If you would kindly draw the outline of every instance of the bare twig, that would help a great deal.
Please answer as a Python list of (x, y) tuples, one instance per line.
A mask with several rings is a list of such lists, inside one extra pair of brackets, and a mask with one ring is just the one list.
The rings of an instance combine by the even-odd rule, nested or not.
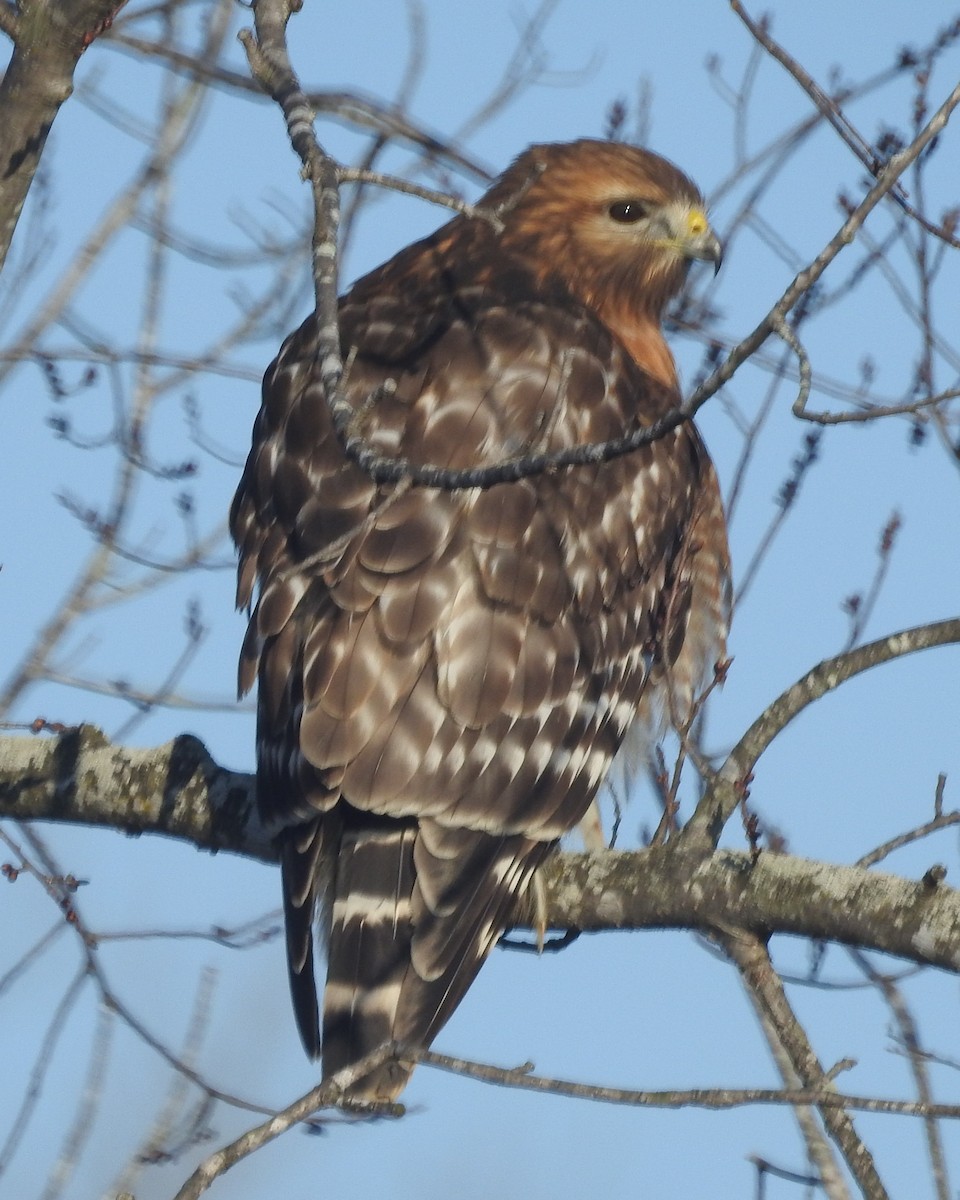
[(888, 573), (896, 537), (902, 523), (899, 512), (894, 511), (885, 523), (878, 546), (876, 567), (873, 578), (865, 596), (860, 594), (847, 600), (845, 607), (851, 617), (851, 626), (844, 650), (852, 649), (860, 639), (872, 614)]
[(801, 419), (820, 425), (834, 425), (858, 423), (864, 423), (892, 416), (915, 415), (957, 397), (960, 393), (957, 389), (951, 389), (931, 396), (894, 405), (873, 405), (856, 411), (832, 412), (824, 410), (814, 411), (805, 408), (795, 411), (795, 415)]
[(643, 1090), (606, 1087), (535, 1075), (532, 1064), (526, 1063), (514, 1068), (502, 1068), (427, 1050), (401, 1047), (403, 1057), (456, 1074), (501, 1086), (609, 1104), (668, 1109), (686, 1107), (720, 1111), (755, 1105), (811, 1105), (836, 1110), (848, 1109), (880, 1114), (960, 1119), (960, 1105), (936, 1104), (925, 1105), (917, 1102), (874, 1098), (837, 1092), (829, 1084), (825, 1088), (777, 1089), (760, 1088), (746, 1089), (704, 1088), (668, 1090)]
[[(126, 523), (131, 517), (132, 500), (143, 466), (141, 450), (147, 413), (151, 400), (141, 365), (140, 386), (130, 411), (118, 419), (120, 456), (109, 502), (99, 523), (99, 536), (77, 579), (66, 594), (52, 617), (41, 627), (0, 691), (0, 715), (6, 714), (30, 686), (43, 677), (53, 654), (71, 628), (95, 605), (97, 595), (115, 590), (104, 586)], [(78, 254), (52, 294), (33, 317), (19, 339), (19, 345), (34, 350), (41, 332), (63, 311), (73, 293), (111, 239), (117, 235), (149, 189), (158, 185), (171, 169), (173, 161), (183, 150), (198, 107), (205, 98), (201, 84), (192, 79), (166, 97), (161, 128), (156, 145), (134, 180), (114, 204)], [(231, 6), (220, 0), (211, 11), (205, 37), (205, 48), (215, 56), (223, 44)], [(145, 327), (155, 324), (156, 314), (153, 304), (146, 304)], [(0, 364), (0, 380), (7, 372)]]
[[(78, 881), (61, 871), (42, 838), (30, 826), (22, 826), (23, 834), (39, 864), (33, 862), (1, 827), (0, 837), (17, 855), (19, 862), (18, 870), (27, 872), (37, 880), (61, 911), (66, 922), (76, 933), (83, 963), (77, 979), (79, 984), (91, 978), (97, 986), (103, 1007), (118, 1016), (139, 1039), (185, 1079), (196, 1085), (209, 1100), (219, 1100), (233, 1107), (256, 1113), (270, 1112), (267, 1107), (216, 1087), (186, 1061), (171, 1050), (140, 1021), (115, 991), (97, 954), (97, 936), (85, 922), (74, 897)], [(49, 1053), (39, 1056), (34, 1075), (35, 1084), (29, 1088), (18, 1120), (13, 1130), (18, 1140), (26, 1123), (23, 1113), (30, 1114)], [(46, 1041), (52, 1047), (56, 1038), (51, 1031)], [(4, 1157), (0, 1151), (0, 1167)]]
[(449, 193), (421, 185), (400, 177), (364, 168), (337, 166), (336, 171), (340, 183), (359, 183), (370, 184), (419, 198), (469, 217), (488, 221), (498, 230), (503, 227), (493, 211), (473, 205)]
[[(373, 98), (349, 91), (310, 90), (305, 95), (313, 112), (326, 114), (381, 136), (414, 146), (431, 160), (448, 165), (479, 182), (486, 183), (493, 177), (489, 167), (456, 143), (415, 123), (407, 114)], [(104, 41), (104, 45), (111, 46), (138, 57), (163, 59), (180, 70), (257, 99), (261, 98), (263, 90), (258, 81), (241, 72), (231, 70), (216, 62), (162, 43), (133, 36), (116, 28)]]
[(925, 148), (943, 130), (960, 100), (960, 84), (958, 84), (908, 147), (891, 157), (880, 171), (874, 184), (849, 215), (837, 233), (811, 263), (798, 274), (779, 300), (751, 333), (738, 344), (721, 365), (691, 396), (683, 408), (691, 415), (699, 409), (705, 401), (730, 380), (742, 364), (754, 354), (808, 290), (816, 283), (830, 264), (845, 247), (850, 244), (868, 216)]
[(879, 664), (932, 647), (960, 642), (960, 617), (902, 631), (826, 660), (814, 668), (777, 698), (752, 724), (731, 752), (681, 836), (693, 842), (705, 837), (715, 845), (725, 822), (738, 808), (744, 787), (758, 759), (771, 743), (803, 709), (847, 680)]
[(743, 571), (735, 595), (735, 607), (740, 606), (758, 576), (760, 568), (765, 560), (775, 540), (782, 530), (789, 516), (795, 509), (803, 483), (819, 456), (820, 431), (808, 431), (803, 438), (802, 449), (791, 459), (790, 472), (780, 488), (776, 499), (777, 509), (756, 546), (751, 557)]
[[(173, 1074), (166, 1101), (154, 1121), (146, 1138), (110, 1190), (113, 1195), (133, 1192), (137, 1178), (144, 1166), (160, 1157), (171, 1158), (170, 1139), (176, 1122), (187, 1104), (189, 1083), (181, 1071)], [(209, 1025), (211, 1000), (216, 977), (213, 971), (206, 969), (201, 974), (181, 1058), (183, 1062), (192, 1068)], [(187, 1123), (187, 1133), (179, 1139), (192, 1145), (206, 1132), (205, 1123), (213, 1099), (206, 1095)]]
[(238, 1162), (307, 1118), (319, 1109), (335, 1105), (349, 1087), (394, 1054), (394, 1047), (388, 1044), (367, 1055), (357, 1063), (343, 1070), (264, 1122), (205, 1159), (176, 1194), (173, 1200), (195, 1200), (206, 1191), (215, 1180)]
[[(316, 223), (314, 238), (314, 268), (319, 372), (330, 407), (333, 423), (346, 455), (380, 485), (408, 480), (415, 485), (449, 490), (491, 487), (504, 482), (513, 482), (562, 467), (592, 465), (618, 458), (660, 439), (692, 416), (774, 332), (784, 333), (786, 316), (844, 247), (849, 244), (868, 215), (946, 123), (960, 99), (960, 84), (909, 146), (887, 162), (878, 175), (876, 183), (815, 260), (801, 272), (756, 329), (740, 343), (685, 404), (669, 412), (652, 425), (616, 439), (569, 448), (555, 453), (525, 455), (491, 466), (454, 471), (435, 464), (418, 464), (379, 455), (351, 431), (355, 411), (339, 392), (343, 371), (337, 335), (336, 242), (339, 213), (336, 164), (323, 152), (313, 131), (310, 106), (291, 67), (285, 41), (286, 6), (256, 5), (257, 38), (248, 32), (243, 38), (254, 75), (283, 108), (292, 145), (300, 157), (313, 188)], [(801, 355), (801, 401), (805, 400), (804, 357), (793, 340), (790, 345)]]
[(800, 416), (805, 410), (812, 383), (812, 372), (809, 358), (803, 346), (795, 332), (783, 318), (777, 318), (774, 322), (774, 330), (791, 349), (797, 357), (799, 373), (799, 387), (798, 394), (793, 404), (794, 415)]
[[(932, 1103), (933, 1095), (926, 1055), (920, 1043), (917, 1024), (901, 990), (891, 977), (876, 970), (865, 955), (854, 947), (847, 950), (853, 961), (884, 997), (900, 1031), (900, 1039), (907, 1056), (921, 1103)], [(940, 1128), (936, 1120), (928, 1116), (923, 1120), (937, 1200), (950, 1200), (951, 1195)]]
[(67, 1025), (67, 1016), (74, 1005), (87, 978), (86, 970), (81, 968), (68, 985), (54, 1011), (39, 1049), (18, 1110), (4, 1142), (0, 1148), (0, 1178), (7, 1168), (25, 1133), (40, 1097), (43, 1081), (49, 1069), (56, 1046)]
[(62, 920), (58, 919), (55, 924), (24, 953), (0, 978), (0, 995), (20, 977), (39, 958), (66, 929)]
[[(734, 931), (716, 934), (716, 940), (737, 968), (786, 1088), (814, 1087), (828, 1091), (836, 1090), (832, 1081), (828, 1079), (807, 1040), (806, 1036), (789, 1003), (780, 979), (774, 970), (764, 943), (754, 935)], [(816, 1167), (821, 1185), (830, 1200), (849, 1200), (849, 1193), (842, 1173), (810, 1106), (797, 1106), (794, 1111), (811, 1161)], [(838, 1143), (847, 1163), (861, 1184), (865, 1183), (859, 1161), (867, 1153), (842, 1109), (829, 1110), (825, 1107), (820, 1109), (824, 1123)], [(878, 1194), (864, 1186), (864, 1195), (883, 1195), (882, 1189)], [(867, 1184), (872, 1183), (868, 1173)]]
[(113, 1014), (106, 1007), (101, 1007), (94, 1036), (91, 1041), (86, 1080), (78, 1100), (75, 1116), (58, 1158), (51, 1169), (41, 1200), (54, 1200), (61, 1195), (75, 1169), (84, 1146), (92, 1132), (94, 1119), (102, 1098), (114, 1028)]
[[(837, 101), (824, 92), (808, 73), (785, 49), (775, 42), (763, 25), (752, 20), (737, 0), (730, 0), (732, 9), (746, 25), (752, 35), (792, 76), (814, 103), (821, 114), (835, 130), (848, 147), (874, 176), (879, 178), (882, 171), (882, 159), (845, 116)], [(941, 226), (935, 226), (907, 201), (906, 194), (899, 185), (889, 189), (889, 197), (928, 232), (940, 238), (950, 246), (960, 249), (960, 242)]]
[(938, 813), (930, 821), (890, 839), (858, 859), (856, 865), (867, 868), (875, 865), (895, 851), (942, 830), (960, 824), (960, 811), (947, 813)]

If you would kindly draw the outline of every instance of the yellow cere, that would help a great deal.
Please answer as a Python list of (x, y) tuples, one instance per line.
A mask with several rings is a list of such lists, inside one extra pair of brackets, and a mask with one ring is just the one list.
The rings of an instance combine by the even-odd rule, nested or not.
[(704, 233), (708, 228), (708, 222), (705, 214), (700, 208), (695, 208), (690, 210), (687, 216), (687, 225), (689, 235), (694, 236)]

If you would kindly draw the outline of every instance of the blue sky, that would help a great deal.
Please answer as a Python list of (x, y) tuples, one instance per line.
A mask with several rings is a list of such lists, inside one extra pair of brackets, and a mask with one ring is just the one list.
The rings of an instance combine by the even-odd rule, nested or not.
[[(757, 1108), (728, 1114), (649, 1112), (529, 1096), (420, 1070), (405, 1096), (412, 1112), (403, 1121), (287, 1136), (234, 1171), (211, 1193), (242, 1198), (275, 1193), (351, 1197), (745, 1196), (753, 1193), (752, 1153), (801, 1171), (803, 1152), (789, 1112)], [(841, 602), (870, 583), (880, 531), (894, 508), (904, 519), (888, 579), (866, 633), (868, 637), (958, 612), (958, 472), (932, 434), (915, 448), (904, 420), (828, 430), (798, 503), (735, 619), (731, 678), (711, 710), (708, 743), (722, 751), (784, 686), (843, 645), (849, 627)], [(531, 1059), (541, 1073), (633, 1087), (776, 1085), (776, 1074), (734, 973), (688, 934), (587, 937), (559, 957), (494, 954), (436, 1048), (509, 1066)], [(529, 143), (601, 134), (609, 102), (649, 89), (649, 141), (714, 194), (733, 162), (733, 112), (715, 76), (737, 87), (754, 46), (728, 6), (697, 1), (677, 5), (557, 3), (540, 38), (546, 73), (469, 138), (469, 151), (497, 171)], [(956, 805), (959, 653), (950, 647), (869, 673), (801, 717), (762, 758), (751, 799), (796, 853), (845, 863), (930, 815), (937, 772), (948, 772), (947, 802)], [(221, 1087), (281, 1107), (316, 1081), (293, 1031), (279, 939), (242, 954), (199, 941), (134, 941), (105, 945), (100, 954), (125, 1003), (174, 1047), (183, 1041), (199, 973), (212, 965), (218, 976), (198, 1068)], [(1, 490), (8, 519), (0, 539), (0, 678), (4, 678), (68, 589), (90, 546), (57, 494), (103, 504), (115, 464), (110, 449), (80, 452), (50, 433), (52, 402), (36, 366), (13, 370), (0, 395)], [(223, 702), (224, 712), (158, 710), (129, 740), (149, 746), (186, 730), (202, 736), (217, 759), (240, 770), (253, 768), (253, 713), (229, 710), (242, 623), (232, 610), (232, 574), (225, 564), (86, 622), (57, 657), (65, 673), (156, 687), (181, 649), (185, 604), (196, 598), (209, 631), (182, 691)], [(277, 873), (261, 866), (160, 841), (85, 830), (45, 830), (65, 867), (91, 883), (78, 896), (92, 929), (175, 929), (237, 924), (279, 905)], [(216, 94), (170, 191), (174, 222), (196, 236), (242, 247), (250, 220), (283, 234), (304, 215), (307, 200), (277, 112), (267, 104)], [(861, 194), (863, 171), (830, 129), (818, 130), (761, 200), (760, 215), (787, 245), (777, 250), (750, 228), (736, 238), (710, 294), (727, 338), (743, 337), (841, 223), (836, 193)], [(68, 259), (143, 154), (135, 139), (102, 121), (78, 96), (61, 113), (49, 145), (51, 247), (41, 268), (3, 301), (0, 351), (13, 344)], [(525, 8), (497, 0), (482, 5), (427, 0), (424, 69), (410, 101), (411, 116), (439, 133), (455, 134), (499, 84)], [(952, 15), (941, 3), (780, 2), (770, 5), (774, 34), (818, 81), (863, 79), (894, 60), (902, 46), (925, 44)], [(391, 98), (403, 77), (411, 39), (405, 6), (361, 1), (310, 6), (289, 27), (295, 62), (306, 83)], [(908, 394), (921, 342), (886, 279), (877, 278), (803, 331), (817, 375), (855, 385), (864, 356), (874, 360), (876, 393), (895, 401)], [(125, 1029), (116, 1028), (101, 1111), (67, 1197), (101, 1195), (144, 1136), (170, 1086), (166, 1068)], [(871, 992), (790, 989), (822, 1060), (858, 1059), (843, 1083), (853, 1092), (911, 1096), (908, 1070), (887, 1041), (888, 1013)], [(204, 376), (171, 390), (150, 422), (150, 451), (175, 462), (186, 454), (181, 402), (189, 391), (216, 441), (242, 460), (258, 401), (257, 380), (280, 340), (275, 333), (236, 354), (237, 378)], [(42, 1090), (36, 1118), (6, 1178), (10, 1195), (38, 1195), (85, 1074), (96, 1008), (91, 989), (71, 1013)], [(779, 390), (731, 524), (735, 566), (741, 574), (775, 511), (775, 497), (807, 430), (790, 415), (791, 387)], [(0, 999), (0, 1024), (17, 1032), (4, 1057), (8, 1082), (28, 1074), (50, 1017), (79, 960), (68, 935)], [(122, 234), (76, 295), (74, 313), (132, 344), (142, 310), (146, 239)], [(233, 318), (238, 279), (172, 260), (159, 344), (194, 349)], [(420, 201), (390, 198), (369, 205), (342, 273), (346, 282), (446, 218)], [(932, 1196), (921, 1125), (887, 1117), (856, 1118), (893, 1195)], [(760, 60), (743, 135), (749, 153), (810, 113), (809, 101), (778, 65)], [(161, 73), (98, 45), (83, 60), (79, 80), (144, 118), (155, 112)], [(743, 443), (728, 409), (757, 413), (770, 373), (751, 366), (706, 408), (700, 422), (727, 488)], [(43, 682), (26, 694), (14, 717), (96, 722), (113, 734), (130, 713), (125, 702)], [(57, 917), (27, 880), (2, 890), (0, 975)], [(906, 985), (928, 1045), (955, 1055), (957, 982), (931, 973)], [(184, 540), (171, 486), (143, 488), (132, 531), (155, 551), (175, 552)], [(909, 124), (913, 90), (907, 75), (849, 107), (865, 137)], [(204, 458), (190, 487), (204, 531), (222, 520), (240, 469)], [(951, 125), (930, 165), (926, 184), (932, 212), (957, 203), (960, 133)], [(92, 436), (110, 426), (112, 380), (106, 374), (66, 407), (77, 428)], [(945, 337), (960, 328), (960, 273), (954, 252), (937, 279), (932, 301)], [(141, 1175), (137, 1200), (172, 1195), (203, 1148)], [(904, 851), (889, 867), (917, 877), (935, 860), (957, 868), (955, 836)], [(320, 138), (336, 156), (352, 161), (363, 142), (346, 125), (320, 121)], [(938, 63), (929, 94), (939, 104), (960, 74), (957, 46)], [(628, 843), (655, 820), (649, 798), (638, 796), (623, 824)], [(780, 938), (773, 951), (783, 970), (805, 971), (808, 948)], [(217, 1108), (210, 1148), (244, 1129), (248, 1118)], [(702, 347), (683, 337), (674, 343), (685, 381), (695, 377)], [(291, 287), (291, 325), (308, 311), (307, 262)], [(722, 231), (746, 193), (742, 184), (712, 209)], [(837, 287), (864, 250), (853, 246), (825, 282)], [(829, 951), (827, 976), (855, 977), (842, 952)], [(939, 1099), (957, 1096), (956, 1075), (934, 1073)], [(937, 385), (957, 386), (956, 362), (939, 359)], [(872, 217), (867, 232), (882, 238), (892, 221), (889, 209)], [(402, 173), (412, 157), (398, 148), (383, 163)], [(947, 1129), (954, 1173), (960, 1172), (960, 1137)], [(796, 1195), (787, 1183), (769, 1183), (767, 1200)], [(890, 260), (909, 286), (911, 264), (897, 251)], [(43, 344), (63, 347), (75, 334), (59, 328)], [(31, 249), (25, 223), (15, 253)]]

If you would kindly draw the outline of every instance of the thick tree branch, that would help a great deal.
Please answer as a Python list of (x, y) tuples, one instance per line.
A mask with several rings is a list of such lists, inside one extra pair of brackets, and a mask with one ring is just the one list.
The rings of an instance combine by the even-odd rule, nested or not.
[(271, 862), (276, 856), (256, 814), (254, 776), (230, 771), (217, 765), (197, 738), (185, 734), (156, 749), (142, 750), (112, 746), (98, 729), (83, 725), (49, 739), (0, 737), (0, 815), (26, 820), (37, 819), (105, 826), (130, 834), (153, 832), (175, 837), (212, 851), (224, 849)]
[(83, 52), (108, 25), (125, 0), (23, 0), (16, 22), (5, 21), (5, 31), (14, 35), (14, 53), (0, 84), (0, 270), (4, 264), (12, 237), (50, 130), (61, 105), (72, 94), (74, 69)]
[(960, 972), (960, 890), (855, 868), (764, 851), (755, 858), (746, 852), (718, 851), (705, 857), (689, 855), (677, 844), (640, 851), (558, 856), (544, 867), (549, 924), (586, 930), (673, 928), (699, 929), (742, 928), (764, 936), (776, 932), (844, 943), (893, 954), (914, 961)]
[[(960, 971), (960, 891), (928, 881), (911, 881), (857, 867), (834, 865), (774, 853), (700, 852), (680, 841), (636, 852), (557, 856), (543, 869), (549, 925), (588, 931), (666, 928), (707, 930), (739, 928), (764, 936), (777, 932), (844, 943), (897, 955), (910, 961)], [(98, 730), (84, 726), (49, 739), (10, 737), (0, 739), (0, 816), (101, 825), (129, 833), (158, 832), (213, 851), (228, 850), (264, 861), (274, 861), (275, 853), (255, 811), (254, 777), (218, 767), (198, 740), (186, 734), (155, 750), (129, 750), (109, 744)]]

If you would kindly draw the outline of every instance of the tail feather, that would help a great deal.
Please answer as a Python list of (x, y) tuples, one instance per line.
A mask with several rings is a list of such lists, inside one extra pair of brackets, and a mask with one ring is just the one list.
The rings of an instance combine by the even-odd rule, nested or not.
[(498, 848), (486, 871), (475, 875), (475, 886), (465, 905), (448, 917), (434, 916), (420, 923), (414, 942), (412, 961), (414, 971), (423, 959), (432, 964), (434, 973), (439, 960), (444, 963), (443, 970), (419, 987), (411, 987), (403, 998), (411, 1008), (421, 1002), (415, 1017), (417, 1032), (408, 1038), (428, 1047), (459, 1004), (485, 960), (509, 925), (517, 899), (525, 890), (536, 868), (551, 849), (551, 844), (517, 837), (496, 838), (489, 835), (469, 833), (470, 838), (491, 842)]
[[(323, 1062), (325, 1078), (358, 1061), (384, 1043), (398, 1039), (395, 1020), (406, 975), (409, 970), (412, 933), (413, 847), (417, 826), (392, 822), (380, 824), (369, 823), (345, 832), (339, 848), (331, 914), (323, 1022)], [(353, 1098), (376, 1100), (393, 1099), (403, 1087), (410, 1072), (396, 1063), (387, 1063), (352, 1089)]]
[(414, 896), (415, 936), (411, 954), (414, 966), (424, 980), (439, 979), (465, 963), (473, 955), (478, 955), (474, 973), (503, 931), (512, 898), (520, 893), (539, 858), (530, 859), (534, 851), (548, 849), (544, 844), (517, 836), (496, 836), (469, 830), (440, 827), (437, 822), (423, 821), (415, 846), (417, 886)]
[[(549, 846), (517, 836), (501, 837), (463, 829), (440, 831), (430, 823), (367, 820), (344, 832), (338, 853), (329, 934), (327, 982), (324, 997), (322, 1052), (326, 1078), (390, 1041), (427, 1046), (454, 1010), (508, 922), (515, 898)], [(356, 1084), (350, 1096), (358, 1100), (393, 1100), (404, 1087), (412, 1069), (391, 1061)]]
[(281, 867), (289, 983), (297, 1026), (306, 1052), (313, 1059), (319, 1057), (321, 1050), (318, 1002), (315, 974), (314, 945), (317, 906), (322, 890), (324, 867), (324, 852), (329, 839), (329, 827), (320, 821), (286, 830), (278, 839)]

